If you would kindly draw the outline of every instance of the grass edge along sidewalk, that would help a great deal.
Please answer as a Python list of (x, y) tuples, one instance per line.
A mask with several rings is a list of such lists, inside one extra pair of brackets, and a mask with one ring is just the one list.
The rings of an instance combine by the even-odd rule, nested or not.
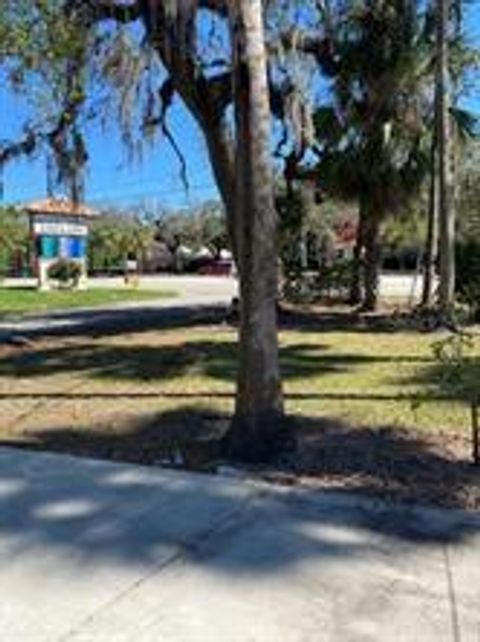
[(66, 310), (71, 310), (104, 306), (127, 302), (133, 302), (152, 301), (158, 299), (174, 298), (179, 295), (174, 291), (166, 290), (148, 290), (129, 287), (121, 288), (94, 288), (86, 290), (53, 290), (46, 292), (40, 292), (34, 289), (24, 288), (0, 288), (0, 318), (14, 317)]

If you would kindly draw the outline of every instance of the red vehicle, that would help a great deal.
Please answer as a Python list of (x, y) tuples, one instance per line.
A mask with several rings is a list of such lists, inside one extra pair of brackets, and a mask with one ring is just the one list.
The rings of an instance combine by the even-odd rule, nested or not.
[(231, 276), (233, 272), (233, 261), (230, 259), (217, 259), (219, 260), (212, 259), (202, 264), (198, 270), (198, 274), (208, 276)]

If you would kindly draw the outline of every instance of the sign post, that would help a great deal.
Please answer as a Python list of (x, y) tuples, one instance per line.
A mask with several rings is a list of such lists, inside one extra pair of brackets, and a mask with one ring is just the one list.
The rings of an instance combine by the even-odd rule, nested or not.
[(87, 285), (87, 248), (89, 228), (89, 220), (97, 214), (85, 206), (73, 203), (65, 199), (49, 199), (28, 205), (24, 208), (30, 218), (30, 227), (35, 249), (35, 259), (39, 290), (49, 290), (51, 286), (49, 275), (50, 267), (60, 260), (76, 263), (80, 268), (80, 276), (75, 286), (80, 289), (85, 289)]

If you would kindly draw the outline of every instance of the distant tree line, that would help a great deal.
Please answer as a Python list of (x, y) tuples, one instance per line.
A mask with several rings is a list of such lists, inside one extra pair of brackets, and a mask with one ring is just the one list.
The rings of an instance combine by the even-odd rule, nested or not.
[(23, 273), (28, 273), (31, 249), (31, 243), (28, 224), (28, 220), (25, 214), (13, 207), (0, 207), (0, 279), (13, 274), (19, 276)]

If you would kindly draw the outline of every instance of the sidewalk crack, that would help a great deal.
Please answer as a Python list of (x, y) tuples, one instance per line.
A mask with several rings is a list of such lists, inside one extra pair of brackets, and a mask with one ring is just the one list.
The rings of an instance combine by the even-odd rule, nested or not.
[(461, 635), (458, 611), (458, 606), (453, 574), (449, 550), (448, 544), (443, 545), (443, 552), (445, 567), (448, 599), (450, 610), (450, 616), (453, 642), (461, 642)]
[(114, 606), (122, 600), (136, 591), (155, 576), (160, 575), (163, 571), (176, 563), (193, 556), (206, 546), (212, 537), (233, 526), (248, 510), (252, 504), (265, 495), (267, 490), (256, 488), (249, 497), (245, 499), (237, 506), (226, 514), (214, 525), (195, 535), (191, 542), (186, 541), (176, 544), (177, 551), (172, 554), (169, 558), (154, 566), (150, 571), (116, 594), (109, 600), (86, 616), (58, 638), (56, 642), (68, 642), (86, 626), (93, 623), (100, 615)]

